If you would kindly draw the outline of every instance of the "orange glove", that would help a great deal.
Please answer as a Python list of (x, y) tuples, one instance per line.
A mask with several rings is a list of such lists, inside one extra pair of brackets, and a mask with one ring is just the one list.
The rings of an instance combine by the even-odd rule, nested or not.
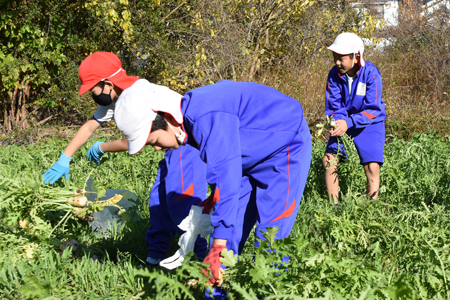
[(208, 284), (212, 284), (213, 285), (217, 283), (221, 278), (220, 273), (219, 271), (222, 263), (219, 260), (221, 256), (222, 249), (226, 249), (226, 246), (221, 245), (213, 244), (208, 255), (207, 256), (202, 263), (209, 264), (211, 265), (206, 269), (203, 269), (202, 272), (205, 276), (209, 276), (207, 271), (208, 269), (213, 276), (213, 278), (208, 279)]

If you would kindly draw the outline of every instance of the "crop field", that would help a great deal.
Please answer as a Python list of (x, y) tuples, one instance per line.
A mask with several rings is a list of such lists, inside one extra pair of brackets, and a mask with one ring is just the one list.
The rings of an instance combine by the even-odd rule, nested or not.
[[(340, 165), (341, 198), (339, 206), (331, 206), (327, 198), (323, 175), (322, 160), (325, 144), (321, 138), (314, 142), (311, 170), (296, 223), (289, 239), (273, 240), (277, 229), (271, 230), (265, 235), (270, 242), (264, 241), (260, 248), (253, 248), (253, 237), (249, 238), (243, 253), (237, 261), (231, 256), (227, 260), (228, 268), (224, 276), (230, 299), (450, 299), (450, 138), (417, 133), (409, 141), (388, 135), (385, 151), (385, 163), (381, 170), (381, 191), (379, 200), (369, 200), (364, 196), (366, 179), (355, 150), (349, 148), (349, 159)], [(89, 142), (75, 154), (71, 166), (70, 181), (61, 180), (52, 186), (45, 186), (42, 181), (42, 175), (60, 154), (69, 141), (55, 138), (27, 146), (3, 146), (0, 157), (0, 299), (200, 299), (204, 296), (201, 278), (196, 287), (189, 284), (201, 277), (201, 262), (191, 260), (172, 272), (138, 267), (146, 257), (145, 234), (151, 222), (148, 212), (149, 194), (156, 175), (158, 162), (164, 155), (148, 147), (135, 157), (122, 152), (105, 155), (100, 166), (89, 162), (84, 156), (94, 141)], [(135, 209), (127, 212), (134, 217), (122, 228), (114, 226), (107, 236), (100, 236), (92, 232), (86, 221), (82, 221), (56, 204), (55, 200), (64, 199), (75, 190), (83, 188), (90, 177), (99, 188), (130, 190), (138, 196)], [(71, 238), (79, 242), (78, 250), (73, 253), (70, 247), (61, 252), (59, 245)], [(170, 254), (177, 250), (177, 240), (173, 240)], [(290, 256), (289, 262), (283, 264), (282, 256)]]

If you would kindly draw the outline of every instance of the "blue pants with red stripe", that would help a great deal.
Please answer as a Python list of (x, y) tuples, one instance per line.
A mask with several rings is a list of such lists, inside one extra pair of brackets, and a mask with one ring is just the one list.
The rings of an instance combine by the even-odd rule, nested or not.
[[(190, 209), (192, 205), (197, 205), (206, 198), (207, 191), (206, 174), (206, 165), (199, 157), (198, 150), (188, 145), (170, 151), (166, 151), (164, 159), (159, 162), (159, 168), (155, 183), (150, 194), (150, 205), (149, 207), (151, 224), (146, 235), (145, 240), (148, 245), (148, 256), (158, 259), (165, 259), (171, 240), (177, 232), (179, 236), (185, 232), (178, 228), (178, 226), (184, 218), (188, 216)], [(195, 254), (199, 257), (204, 257), (207, 247), (206, 239), (198, 237), (196, 243), (194, 250)]]
[[(256, 222), (255, 236), (264, 240), (261, 230), (265, 232), (267, 227), (276, 227), (280, 228), (275, 239), (280, 239), (288, 237), (294, 225), (310, 168), (312, 149), (311, 138), (303, 138), (302, 143), (294, 143), (276, 155), (252, 168), (248, 173), (243, 176), (241, 184), (241, 193), (237, 218), (232, 239), (227, 240), (227, 249), (232, 250), (237, 254), (241, 254), (246, 241)], [(213, 299), (226, 299), (228, 295), (220, 288), (212, 288)], [(211, 299), (208, 289), (205, 293), (206, 299)], [(259, 247), (259, 243), (255, 240), (255, 246)]]
[[(296, 218), (310, 168), (312, 147), (310, 136), (308, 140), (303, 140), (302, 144), (293, 144), (269, 159), (262, 162), (253, 168), (243, 176), (241, 184), (241, 193), (237, 219), (234, 227), (233, 238), (227, 241), (227, 249), (232, 250), (239, 255), (242, 252), (244, 244), (256, 222), (256, 228), (255, 233), (258, 238), (264, 239), (261, 230), (265, 232), (267, 227), (279, 227), (277, 239), (286, 238), (290, 233), (292, 229)], [(256, 240), (254, 246), (258, 246)]]

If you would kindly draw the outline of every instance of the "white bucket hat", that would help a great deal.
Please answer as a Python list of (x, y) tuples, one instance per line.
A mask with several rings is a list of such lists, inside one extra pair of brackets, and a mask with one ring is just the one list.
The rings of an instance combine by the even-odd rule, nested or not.
[(126, 138), (128, 142), (128, 153), (131, 155), (138, 153), (145, 145), (151, 132), (152, 124), (156, 117), (158, 112), (168, 113), (175, 119), (177, 123), (182, 124), (183, 118), (181, 111), (181, 105), (182, 95), (166, 87), (150, 83), (148, 81), (140, 80), (130, 88), (123, 91), (116, 104), (114, 115), (115, 121), (118, 127)]
[(360, 54), (360, 65), (363, 66), (366, 64), (363, 58), (364, 48), (364, 44), (361, 38), (357, 35), (349, 32), (345, 32), (338, 35), (331, 46), (328, 47), (328, 51), (329, 50), (342, 55), (353, 54)]

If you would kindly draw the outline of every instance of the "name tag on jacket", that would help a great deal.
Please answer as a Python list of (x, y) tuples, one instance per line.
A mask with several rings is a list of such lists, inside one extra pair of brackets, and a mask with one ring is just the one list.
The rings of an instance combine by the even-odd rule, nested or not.
[(357, 89), (356, 94), (360, 96), (365, 96), (366, 94), (366, 84), (361, 82), (359, 82), (358, 85)]

